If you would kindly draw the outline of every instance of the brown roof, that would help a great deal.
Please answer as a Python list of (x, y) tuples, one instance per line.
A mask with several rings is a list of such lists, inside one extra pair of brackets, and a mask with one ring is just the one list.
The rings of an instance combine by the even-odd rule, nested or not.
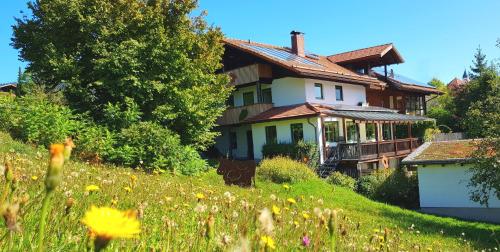
[(424, 86), (420, 84), (415, 83), (411, 83), (411, 81), (403, 81), (399, 79), (389, 76), (385, 80), (385, 75), (382, 74), (377, 72), (372, 72), (379, 80), (384, 81), (384, 80), (392, 87), (399, 90), (406, 91), (421, 93), (428, 94), (443, 94), (443, 92), (439, 90), (434, 87), (428, 86)]
[(403, 63), (404, 60), (392, 43), (385, 44), (366, 48), (365, 48), (337, 54), (329, 56), (328, 57), (329, 60), (336, 63), (344, 63), (358, 61), (362, 60), (366, 60), (370, 58), (376, 58), (380, 59), (384, 57), (387, 53), (392, 52), (394, 58), (386, 64)]
[(481, 140), (473, 139), (469, 139), (465, 140), (444, 141), (438, 142), (428, 142), (421, 146), (413, 153), (403, 160), (403, 163), (412, 164), (439, 163), (447, 163), (466, 162), (471, 160), (471, 154), (475, 151), (477, 143)]
[(321, 113), (321, 105), (315, 105), (307, 103), (302, 104), (298, 104), (286, 106), (274, 107), (255, 116), (244, 120), (245, 123), (251, 123), (268, 121), (284, 119), (297, 118), (318, 115)]
[(448, 89), (453, 90), (458, 90), (462, 88), (466, 83), (467, 82), (461, 79), (455, 78), (447, 84)]
[(359, 74), (353, 71), (332, 62), (325, 56), (308, 54), (308, 56), (302, 57), (295, 55), (291, 58), (282, 58), (274, 57), (270, 54), (255, 48), (258, 47), (265, 49), (270, 49), (276, 52), (282, 52), (287, 54), (292, 53), (290, 49), (285, 47), (281, 47), (265, 44), (248, 41), (233, 39), (223, 39), (225, 44), (232, 47), (251, 54), (289, 70), (305, 77), (315, 77), (328, 79), (336, 81), (342, 81), (365, 85), (371, 85), (382, 86), (386, 85), (375, 78), (365, 75)]

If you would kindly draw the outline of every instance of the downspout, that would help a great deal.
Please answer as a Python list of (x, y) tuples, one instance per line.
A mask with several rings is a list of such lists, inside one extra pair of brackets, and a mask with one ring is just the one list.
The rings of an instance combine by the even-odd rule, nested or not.
[(310, 118), (311, 117), (307, 118), (308, 125), (309, 124), (314, 128), (315, 138), (315, 143), (318, 144), (317, 132), (317, 128), (314, 124), (310, 122)]

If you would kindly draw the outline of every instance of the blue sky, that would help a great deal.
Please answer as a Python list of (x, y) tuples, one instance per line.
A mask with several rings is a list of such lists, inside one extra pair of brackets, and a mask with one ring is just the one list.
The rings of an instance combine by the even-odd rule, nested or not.
[[(474, 51), (480, 44), (489, 60), (500, 58), (500, 49), (494, 46), (500, 35), (500, 0), (490, 0), (467, 1), (463, 0), (449, 1), (442, 0), (398, 1), (340, 1), (326, 0), (322, 1), (274, 0), (200, 0), (200, 8), (208, 11), (208, 23), (221, 27), (227, 37), (245, 39), (289, 47), (290, 41), (289, 31), (296, 30), (304, 32), (306, 50), (325, 55), (391, 42), (395, 44), (406, 62), (393, 67), (397, 73), (405, 75), (425, 83), (435, 77), (447, 82), (456, 76), (461, 76), (465, 68), (470, 66)], [(11, 26), (14, 22), (13, 16), (20, 16), (19, 11), (25, 10), (24, 0), (11, 0), (0, 3), (0, 82), (15, 81), (19, 65), (23, 68), (26, 64), (18, 60), (17, 52), (9, 45), (12, 34)]]

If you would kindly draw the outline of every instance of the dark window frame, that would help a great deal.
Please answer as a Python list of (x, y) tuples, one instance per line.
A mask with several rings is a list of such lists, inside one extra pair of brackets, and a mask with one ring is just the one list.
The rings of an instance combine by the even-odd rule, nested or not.
[[(338, 101), (342, 101), (344, 100), (343, 91), (343, 86), (335, 85), (335, 92), (336, 100)], [(340, 91), (340, 93), (337, 92)]]
[[(292, 143), (297, 143), (302, 140), (303, 142), (304, 138), (304, 134), (303, 123), (292, 123), (294, 124), (290, 124), (291, 137)], [(298, 131), (300, 128), (300, 132)]]
[[(261, 90), (262, 102), (265, 103), (272, 103), (272, 89), (270, 88), (266, 88)], [(269, 98), (270, 100), (265, 99), (267, 92), (269, 92)]]
[[(323, 100), (324, 98), (324, 93), (323, 84), (319, 83), (315, 83), (314, 85), (314, 89), (315, 99)], [(320, 95), (318, 98), (317, 89), (318, 87), (319, 89)]]
[[(242, 97), (243, 95), (243, 106), (247, 106), (255, 104), (255, 96), (253, 91), (249, 91), (247, 92), (243, 92)], [(247, 100), (245, 98), (246, 96), (247, 98), (250, 93), (251, 95), (251, 103), (247, 103)]]
[(229, 133), (230, 146), (231, 150), (237, 149), (238, 148), (237, 139), (237, 133), (233, 131)]
[[(270, 125), (272, 126), (266, 126), (265, 129), (266, 144), (277, 144), (277, 130), (275, 125)], [(273, 136), (271, 134), (272, 132)], [(271, 130), (272, 129), (274, 130)]]
[[(370, 141), (376, 140), (376, 132), (377, 128), (375, 123), (366, 123), (365, 126), (365, 136), (366, 140), (372, 140)], [(370, 131), (374, 130), (372, 131), (374, 132), (370, 132), (370, 139), (369, 136), (369, 124), (370, 126)], [(373, 137), (373, 138), (371, 137), (372, 135)]]
[[(340, 137), (339, 133), (340, 129), (340, 125), (339, 121), (328, 121), (324, 123), (325, 131), (325, 140), (328, 142), (339, 142)], [(330, 126), (332, 126), (333, 124), (333, 130), (331, 130)]]

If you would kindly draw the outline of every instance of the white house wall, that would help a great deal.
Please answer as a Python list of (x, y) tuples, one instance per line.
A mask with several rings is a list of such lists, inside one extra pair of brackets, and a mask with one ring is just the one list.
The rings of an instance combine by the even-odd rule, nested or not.
[(305, 87), (305, 79), (299, 78), (295, 78), (287, 77), (283, 78), (277, 79), (272, 82), (272, 93), (274, 106), (284, 106), (288, 105), (304, 103), (306, 102)]
[(307, 119), (301, 119), (283, 120), (267, 122), (252, 124), (252, 128), (254, 149), (254, 155), (256, 160), (259, 160), (263, 158), (262, 153), (262, 148), (266, 143), (265, 126), (276, 126), (277, 138), (278, 143), (289, 143), (292, 141), (291, 136), (291, 132), (290, 125), (296, 123), (302, 123), (303, 125), (304, 141), (309, 142), (316, 142), (315, 137), (317, 136), (315, 133), (315, 126), (318, 131), (318, 118), (310, 118), (309, 120), (314, 126), (308, 123)]
[[(471, 178), (471, 174), (467, 172), (471, 165), (449, 164), (444, 166), (440, 165), (427, 165), (423, 168), (420, 164), (418, 168), (418, 173), (420, 200), (420, 207), (457, 207), (474, 208), (483, 207), (479, 204), (469, 199), (469, 189), (467, 185)], [(492, 195), (490, 199), (490, 208), (500, 208), (500, 201)]]
[[(318, 103), (332, 105), (336, 104), (351, 105), (359, 105), (359, 103), (366, 103), (366, 92), (365, 87), (361, 85), (357, 85), (342, 83), (327, 81), (311, 79), (305, 79), (305, 87), (306, 101), (310, 103)], [(315, 83), (319, 83), (323, 85), (323, 99), (316, 99), (315, 94)], [(343, 94), (343, 101), (337, 101), (336, 98), (335, 86), (342, 86)]]
[(247, 87), (239, 88), (233, 92), (234, 100), (234, 106), (237, 107), (243, 106), (243, 93), (250, 92), (250, 91), (253, 92), (254, 99), (254, 103), (257, 103), (257, 90), (256, 85), (255, 85)]

